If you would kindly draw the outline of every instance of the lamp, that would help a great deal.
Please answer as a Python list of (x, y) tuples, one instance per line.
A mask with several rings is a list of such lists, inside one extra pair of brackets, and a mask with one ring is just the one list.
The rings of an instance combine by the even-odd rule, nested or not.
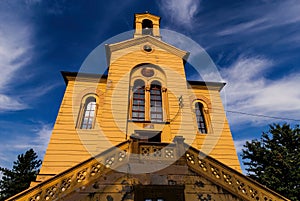
[(184, 104), (183, 103), (183, 99), (182, 94), (178, 99), (179, 104), (180, 108), (183, 108)]

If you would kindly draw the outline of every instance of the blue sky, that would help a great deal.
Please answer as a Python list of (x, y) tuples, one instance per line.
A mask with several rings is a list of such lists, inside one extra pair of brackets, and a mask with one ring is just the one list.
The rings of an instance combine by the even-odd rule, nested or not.
[(134, 13), (141, 13), (146, 11), (162, 17), (161, 22), (161, 28), (173, 30), (189, 37), (202, 46), (208, 53), (218, 68), (223, 79), (227, 84), (222, 93), (225, 109), (231, 111), (277, 117), (283, 119), (273, 119), (228, 112), (227, 114), (238, 152), (246, 140), (250, 140), (259, 137), (262, 131), (267, 131), (268, 125), (274, 122), (296, 124), (300, 122), (300, 52), (300, 2), (296, 0), (259, 0), (245, 1), (225, 0), (221, 1), (211, 0), (168, 0), (146, 1), (134, 0), (128, 1), (114, 0), (108, 1), (54, 0), (50, 1), (42, 0), (1, 0), (0, 5), (0, 137), (1, 142), (0, 151), (0, 166), (10, 167), (18, 154), (22, 153), (32, 147), (36, 150), (41, 158), (44, 154), (64, 91), (66, 87), (59, 71), (78, 71), (83, 61), (90, 52), (102, 42), (120, 33), (132, 30)]

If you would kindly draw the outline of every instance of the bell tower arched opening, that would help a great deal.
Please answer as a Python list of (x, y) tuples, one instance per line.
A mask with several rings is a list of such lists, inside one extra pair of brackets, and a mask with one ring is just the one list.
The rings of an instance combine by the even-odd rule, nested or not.
[(160, 33), (160, 17), (153, 15), (147, 12), (146, 13), (140, 14), (135, 14), (135, 18), (134, 29), (135, 29), (134, 38), (149, 36), (149, 35), (155, 37), (159, 39), (161, 38)]
[(152, 21), (148, 19), (144, 19), (142, 22), (142, 35), (153, 35), (153, 23)]

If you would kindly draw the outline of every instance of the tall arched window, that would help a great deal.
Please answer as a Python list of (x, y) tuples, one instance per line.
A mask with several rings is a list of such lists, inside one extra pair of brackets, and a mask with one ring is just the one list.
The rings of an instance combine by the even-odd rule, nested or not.
[(153, 24), (151, 20), (145, 19), (142, 21), (142, 34), (145, 35), (153, 35)]
[(162, 102), (161, 84), (159, 82), (155, 81), (151, 83), (150, 90), (150, 115), (151, 121), (154, 121), (159, 122), (163, 121), (163, 117)]
[(169, 107), (168, 109), (166, 78), (164, 71), (158, 66), (151, 64), (140, 64), (133, 68), (131, 72), (130, 79), (130, 98), (128, 119), (136, 122), (141, 121), (161, 124), (163, 122), (169, 122)]
[(96, 98), (92, 96), (91, 96), (87, 98), (86, 99), (84, 104), (84, 108), (80, 121), (80, 128), (83, 129), (92, 129), (94, 126), (94, 121), (96, 114)]
[(207, 128), (204, 115), (204, 108), (202, 103), (200, 102), (196, 102), (195, 105), (195, 111), (197, 123), (198, 128), (199, 132), (203, 133), (207, 133)]
[(141, 80), (136, 80), (134, 83), (133, 91), (133, 95), (132, 112), (132, 120), (142, 121), (145, 120), (145, 83)]

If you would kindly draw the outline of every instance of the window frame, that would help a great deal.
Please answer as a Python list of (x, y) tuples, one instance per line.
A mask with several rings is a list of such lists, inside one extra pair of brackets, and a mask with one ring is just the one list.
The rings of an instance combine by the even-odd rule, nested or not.
[[(134, 84), (137, 80), (141, 80), (145, 83), (144, 92), (145, 97), (144, 102), (144, 119), (135, 119), (134, 115), (134, 111), (135, 112), (133, 107), (137, 105), (134, 104), (135, 96), (134, 98), (135, 92), (135, 85), (132, 86), (131, 91), (130, 106), (130, 110), (129, 121), (138, 122), (164, 123), (168, 121), (167, 117), (168, 117), (168, 107), (166, 102), (167, 97), (166, 92), (167, 94), (167, 89), (162, 86), (161, 81), (157, 79), (153, 79), (149, 81), (145, 81), (144, 79), (138, 78), (134, 80)], [(152, 86), (159, 86), (157, 91), (159, 91), (159, 94), (151, 94), (151, 90), (153, 90)], [(152, 103), (159, 104), (159, 106), (158, 107), (154, 107), (153, 108)], [(152, 117), (153, 113), (154, 114), (162, 117), (152, 118)], [(161, 111), (156, 111), (156, 109), (160, 110)], [(155, 99), (152, 98), (155, 97)]]
[[(210, 125), (209, 116), (208, 112), (209, 112), (207, 105), (204, 101), (200, 100), (197, 100), (193, 101), (193, 108), (195, 120), (195, 122), (198, 133), (203, 134), (208, 134), (210, 131)], [(201, 105), (202, 107), (197, 108), (196, 105)], [(202, 123), (205, 126), (200, 127)], [(199, 118), (200, 116), (201, 118)], [(200, 119), (202, 118), (202, 120)]]
[[(77, 129), (88, 130), (94, 129), (96, 119), (97, 115), (99, 98), (98, 97), (96, 94), (86, 94), (82, 99), (81, 103), (77, 120), (76, 127)], [(88, 120), (92, 119), (91, 123), (90, 123), (86, 125), (91, 125), (89, 126), (83, 126), (84, 124), (84, 119), (86, 115), (86, 112), (90, 112), (89, 113), (92, 111), (94, 111), (94, 115), (92, 117), (89, 115), (88, 118)], [(94, 108), (93, 110), (87, 110), (89, 109), (87, 108), (90, 103), (91, 103), (93, 102), (95, 103)], [(94, 101), (90, 101), (89, 99), (94, 99)]]
[[(132, 91), (132, 98), (131, 119), (134, 121), (145, 121), (145, 115), (146, 101), (145, 94), (146, 96), (145, 89), (145, 83), (143, 80), (137, 79), (136, 81), (135, 79), (134, 85)], [(143, 117), (144, 118), (139, 118), (141, 113)], [(134, 107), (136, 107), (138, 108), (136, 111)], [(140, 84), (137, 82), (140, 82), (141, 86), (137, 85)], [(141, 110), (141, 105), (144, 109)], [(135, 105), (135, 101), (138, 103), (138, 104), (136, 104)], [(137, 114), (137, 117), (135, 117), (135, 114)], [(140, 105), (139, 103), (143, 103), (141, 104)], [(144, 93), (141, 93), (142, 92)], [(135, 97), (136, 96), (138, 97)]]
[[(166, 84), (166, 76), (164, 72), (160, 67), (150, 63), (143, 63), (136, 66), (131, 70), (130, 77), (129, 98), (128, 102), (129, 104), (128, 109), (129, 107), (128, 114), (128, 122), (152, 123), (159, 124), (163, 123), (167, 123), (170, 121), (169, 116), (168, 94)], [(135, 83), (138, 79), (145, 83), (145, 120), (139, 120), (134, 117), (133, 109), (134, 103), (133, 101), (134, 97)], [(151, 98), (153, 99), (153, 95), (151, 96), (151, 84), (159, 85), (159, 94), (160, 100), (157, 107), (154, 108), (160, 110), (155, 112), (153, 107), (151, 110)], [(157, 113), (157, 118), (151, 118), (151, 113), (153, 117), (153, 113)], [(150, 71), (152, 73), (145, 74)], [(152, 100), (152, 104), (153, 102), (154, 100)]]
[[(162, 88), (160, 83), (159, 83), (155, 80), (154, 82), (153, 80), (150, 86), (150, 100), (149, 104), (150, 108), (150, 118), (149, 118), (151, 122), (162, 122), (164, 118), (163, 111), (162, 92)], [(157, 117), (159, 115), (162, 117)], [(161, 111), (156, 111), (159, 110)], [(155, 115), (155, 119), (154, 117)]]

